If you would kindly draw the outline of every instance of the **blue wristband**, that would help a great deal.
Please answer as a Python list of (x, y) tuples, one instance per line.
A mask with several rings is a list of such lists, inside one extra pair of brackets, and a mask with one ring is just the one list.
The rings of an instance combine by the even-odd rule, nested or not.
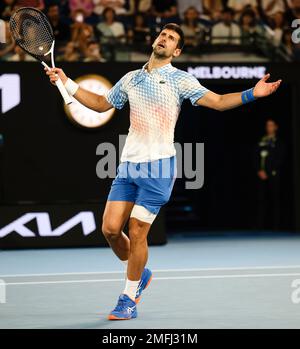
[(254, 101), (257, 99), (254, 96), (254, 88), (247, 90), (243, 92), (242, 93), (242, 100), (243, 104), (246, 104)]

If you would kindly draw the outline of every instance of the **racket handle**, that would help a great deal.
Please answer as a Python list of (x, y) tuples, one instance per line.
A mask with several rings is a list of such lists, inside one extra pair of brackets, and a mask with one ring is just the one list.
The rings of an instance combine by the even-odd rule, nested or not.
[[(71, 104), (73, 100), (72, 99), (66, 89), (60, 78), (58, 76), (58, 80), (56, 81), (56, 85), (58, 88), (64, 100), (67, 105)], [(42, 61), (41, 64), (49, 70), (51, 69), (46, 63)]]
[(63, 83), (59, 77), (57, 81), (56, 80), (56, 85), (60, 92), (66, 104), (68, 105), (72, 103), (72, 99), (68, 93)]

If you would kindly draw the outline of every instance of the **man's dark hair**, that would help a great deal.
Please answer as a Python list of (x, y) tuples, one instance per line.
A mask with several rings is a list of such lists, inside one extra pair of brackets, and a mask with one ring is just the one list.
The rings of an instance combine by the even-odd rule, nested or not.
[(269, 123), (267, 122), (272, 122), (278, 127), (279, 127), (279, 123), (278, 122), (275, 118), (269, 117), (270, 118), (266, 118), (265, 124)]
[(234, 17), (235, 13), (235, 10), (233, 8), (229, 7), (225, 7), (222, 12), (222, 14), (226, 14), (227, 13)]
[(251, 9), (247, 9), (241, 14), (240, 19), (240, 21), (239, 22), (241, 26), (243, 23), (243, 21), (244, 17), (249, 16), (251, 17), (251, 22), (250, 26), (253, 27), (256, 25), (256, 16), (255, 12)]
[(102, 15), (105, 19), (107, 12), (111, 12), (110, 11), (113, 13), (115, 19), (116, 15), (116, 11), (111, 7), (108, 7), (104, 8), (104, 9), (102, 13)]
[(162, 31), (166, 29), (172, 30), (176, 32), (179, 36), (180, 38), (178, 42), (177, 48), (182, 49), (184, 45), (184, 34), (181, 28), (178, 24), (174, 23), (167, 23), (162, 29)]

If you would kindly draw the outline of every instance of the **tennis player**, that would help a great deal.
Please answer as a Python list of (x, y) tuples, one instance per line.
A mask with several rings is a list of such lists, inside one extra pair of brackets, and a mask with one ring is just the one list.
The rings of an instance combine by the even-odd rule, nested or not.
[[(124, 264), (127, 271), (127, 278), (125, 288), (120, 296), (116, 307), (107, 318), (111, 320), (128, 320), (137, 317), (137, 304), (141, 297), (142, 292), (148, 287), (153, 276), (149, 269), (145, 268), (148, 257), (147, 235), (161, 207), (169, 201), (176, 176), (176, 154), (173, 142), (175, 126), (183, 100), (189, 99), (194, 106), (204, 106), (220, 111), (228, 110), (253, 101), (259, 98), (268, 96), (275, 92), (281, 84), (281, 80), (268, 84), (269, 74), (265, 76), (252, 89), (242, 92), (219, 95), (202, 86), (197, 79), (188, 73), (172, 66), (171, 61), (182, 53), (184, 42), (184, 36), (182, 30), (177, 24), (169, 23), (162, 30), (152, 45), (153, 51), (148, 62), (140, 69), (128, 73), (117, 82), (106, 95), (98, 95), (85, 90), (65, 75), (61, 69), (55, 68), (46, 72), (50, 77), (50, 82), (55, 83), (58, 74), (69, 93), (85, 106), (98, 112), (104, 112), (112, 108), (121, 109), (128, 101), (130, 105), (130, 128), (122, 154), (116, 177), (112, 184), (108, 198), (103, 218), (103, 233), (114, 252)], [(124, 227), (129, 218), (129, 237), (123, 233)]]

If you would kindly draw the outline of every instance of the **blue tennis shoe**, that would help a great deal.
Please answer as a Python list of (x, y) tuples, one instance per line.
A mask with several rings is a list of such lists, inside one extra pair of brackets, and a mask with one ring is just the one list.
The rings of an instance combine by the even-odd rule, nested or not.
[(142, 274), (140, 282), (138, 286), (135, 301), (137, 305), (140, 301), (142, 293), (150, 284), (152, 280), (152, 273), (149, 269), (145, 268)]
[(121, 294), (119, 298), (118, 303), (114, 310), (109, 314), (108, 319), (109, 320), (129, 320), (137, 317), (137, 312), (136, 305), (135, 301), (131, 300), (127, 295), (123, 294)]

